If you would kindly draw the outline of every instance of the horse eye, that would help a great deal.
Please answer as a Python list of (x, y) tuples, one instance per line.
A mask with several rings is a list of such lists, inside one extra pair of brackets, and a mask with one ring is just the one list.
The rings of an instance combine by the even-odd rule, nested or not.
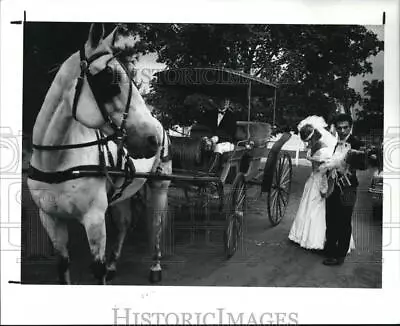
[(120, 93), (120, 90), (118, 78), (118, 74), (116, 70), (109, 66), (106, 66), (103, 70), (96, 74), (97, 75), (88, 76), (91, 80), (91, 85), (92, 89), (100, 101), (106, 102), (112, 99), (112, 98)]
[(96, 85), (111, 85), (114, 81), (114, 72), (112, 68), (108, 66), (106, 66), (106, 67), (95, 75), (92, 75), (92, 78)]

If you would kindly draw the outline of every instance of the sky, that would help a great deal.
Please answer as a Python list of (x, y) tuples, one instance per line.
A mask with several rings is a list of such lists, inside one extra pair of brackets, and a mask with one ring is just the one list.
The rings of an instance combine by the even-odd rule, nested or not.
[[(372, 64), (373, 72), (374, 73), (363, 76), (360, 75), (355, 77), (351, 77), (349, 81), (349, 87), (351, 87), (362, 94), (363, 87), (362, 85), (363, 81), (367, 80), (369, 81), (373, 79), (384, 80), (384, 51), (382, 51), (376, 56), (371, 56), (369, 60)], [(375, 26), (365, 26), (374, 32), (377, 36), (379, 40), (384, 40), (384, 29), (383, 25), (379, 25)]]

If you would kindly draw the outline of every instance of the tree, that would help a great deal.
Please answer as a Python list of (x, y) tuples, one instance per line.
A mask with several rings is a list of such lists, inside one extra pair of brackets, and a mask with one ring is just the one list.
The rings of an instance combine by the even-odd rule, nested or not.
[(384, 81), (375, 79), (370, 82), (368, 81), (363, 81), (364, 88), (363, 88), (365, 96), (361, 101), (362, 109), (357, 111), (357, 121), (356, 125), (358, 133), (373, 133), (382, 132), (383, 128), (384, 100)]
[[(360, 95), (348, 86), (349, 77), (372, 72), (372, 67), (368, 59), (371, 55), (377, 55), (383, 48), (383, 42), (378, 40), (376, 35), (362, 26), (277, 25), (173, 24), (160, 24), (150, 29), (144, 29), (148, 32), (143, 38), (153, 45), (159, 56), (159, 60), (166, 63), (169, 68), (192, 67), (223, 66), (253, 74), (278, 84), (279, 88), (277, 111), (282, 113), (277, 118), (282, 123), (293, 117), (294, 110), (300, 118), (309, 114), (320, 114), (327, 118), (336, 109), (334, 103), (341, 103), (349, 113), (351, 106), (361, 100)], [(152, 102), (155, 107), (179, 120), (180, 110), (172, 111), (166, 103)], [(156, 86), (153, 93), (160, 91)], [(155, 95), (149, 95), (149, 101)], [(173, 110), (178, 109), (172, 105)]]
[(370, 82), (368, 81), (364, 81), (364, 92), (367, 97), (364, 98), (362, 102), (363, 106), (363, 110), (361, 115), (369, 114), (367, 113), (383, 114), (384, 106), (384, 80), (377, 80), (375, 79)]

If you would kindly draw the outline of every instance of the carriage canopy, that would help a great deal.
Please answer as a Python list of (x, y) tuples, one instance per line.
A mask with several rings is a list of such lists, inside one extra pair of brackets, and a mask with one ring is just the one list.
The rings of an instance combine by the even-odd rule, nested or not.
[(260, 96), (270, 98), (275, 96), (276, 85), (260, 78), (252, 76), (248, 74), (226, 68), (215, 67), (201, 68), (192, 67), (194, 68), (186, 68), (170, 69), (159, 72), (155, 74), (157, 78), (156, 84), (159, 86), (171, 87), (180, 87), (188, 89), (188, 91), (200, 92), (212, 96), (236, 98), (246, 99), (249, 95), (249, 87), (250, 85), (251, 96)]

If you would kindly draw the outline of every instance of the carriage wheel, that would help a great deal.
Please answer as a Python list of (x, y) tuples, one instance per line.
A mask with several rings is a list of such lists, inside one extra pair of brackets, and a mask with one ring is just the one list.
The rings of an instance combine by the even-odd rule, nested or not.
[(291, 158), (288, 153), (280, 152), (275, 166), (273, 170), (272, 183), (271, 188), (268, 194), (268, 214), (271, 224), (274, 226), (278, 225), (281, 221), (285, 213), (289, 200), (290, 191), (291, 187), (292, 175), (292, 163)]
[(243, 173), (239, 173), (236, 177), (233, 183), (232, 188), (232, 197), (228, 200), (230, 200), (230, 204), (228, 216), (227, 221), (227, 226), (224, 233), (225, 252), (228, 259), (233, 256), (237, 249), (238, 243), (238, 239), (240, 239), (242, 231), (242, 222), (244, 214), (246, 202), (246, 187), (245, 178)]

